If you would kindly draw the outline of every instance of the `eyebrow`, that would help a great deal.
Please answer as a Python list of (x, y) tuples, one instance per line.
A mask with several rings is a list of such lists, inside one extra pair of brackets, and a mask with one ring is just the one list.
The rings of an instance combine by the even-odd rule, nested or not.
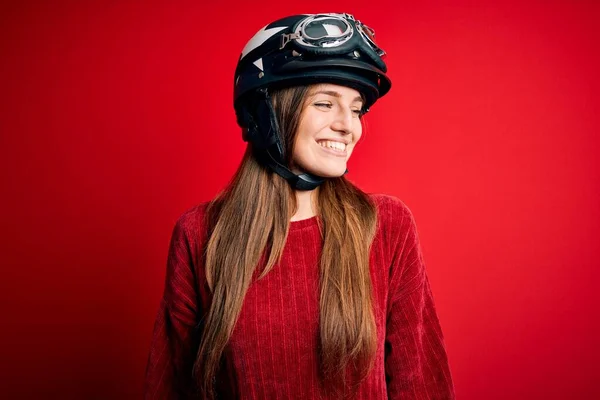
[[(341, 94), (335, 91), (327, 90), (321, 90), (313, 93), (312, 96), (316, 96), (318, 94), (324, 94), (332, 96), (337, 98), (341, 98), (342, 96)], [(359, 101), (359, 102), (363, 103), (364, 101), (362, 97), (363, 96), (358, 96), (353, 99), (353, 102)]]

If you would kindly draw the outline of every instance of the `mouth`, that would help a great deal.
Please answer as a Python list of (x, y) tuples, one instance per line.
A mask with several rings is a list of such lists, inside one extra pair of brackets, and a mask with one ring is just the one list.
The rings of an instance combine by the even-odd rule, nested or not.
[(346, 150), (347, 146), (346, 144), (340, 142), (325, 140), (316, 141), (320, 146), (322, 148), (327, 152), (334, 155), (341, 156), (345, 157), (347, 154)]

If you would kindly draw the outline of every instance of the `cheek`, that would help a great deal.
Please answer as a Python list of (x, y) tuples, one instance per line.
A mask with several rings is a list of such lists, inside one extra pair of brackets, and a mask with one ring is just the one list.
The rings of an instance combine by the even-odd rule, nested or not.
[(355, 148), (362, 137), (362, 125), (357, 126), (359, 127), (354, 128), (352, 135), (352, 141), (349, 148), (349, 157), (351, 153), (352, 154), (355, 149)]
[(358, 133), (354, 135), (354, 141), (357, 142), (362, 138), (362, 131), (358, 132)]
[(353, 132), (353, 142), (355, 143), (359, 141), (361, 139), (362, 135), (362, 123), (359, 121), (357, 125), (357, 126)]
[[(312, 121), (312, 123), (305, 121), (300, 124), (297, 135), (295, 141), (296, 148), (302, 148), (306, 150), (311, 145), (316, 141), (316, 137), (318, 132), (323, 128), (317, 124), (318, 121)], [(310, 121), (311, 120), (310, 115), (306, 118)], [(316, 118), (312, 118), (313, 120)]]
[(308, 132), (304, 130), (300, 130), (296, 136), (293, 148), (292, 157), (292, 161), (296, 162), (304, 160), (309, 152), (311, 144), (314, 140)]
[(295, 151), (293, 152), (296, 152), (296, 150), (300, 150), (307, 147), (310, 141), (313, 140), (308, 132), (304, 130), (300, 130), (302, 131), (299, 131), (295, 139), (295, 147), (294, 145)]

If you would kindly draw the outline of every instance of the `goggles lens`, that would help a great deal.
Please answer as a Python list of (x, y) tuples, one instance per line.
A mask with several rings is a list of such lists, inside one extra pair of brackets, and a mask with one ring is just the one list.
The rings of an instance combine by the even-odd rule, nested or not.
[(316, 18), (309, 21), (302, 27), (302, 35), (305, 40), (318, 44), (325, 45), (330, 42), (336, 42), (352, 34), (352, 27), (344, 19), (329, 17), (319, 17), (321, 18)]
[(349, 14), (318, 14), (309, 16), (300, 23), (295, 30), (295, 33), (282, 36), (282, 49), (290, 40), (294, 40), (299, 44), (308, 47), (335, 48), (342, 45), (352, 38), (356, 30), (363, 41), (381, 57), (385, 55), (384, 51), (375, 44), (375, 31), (359, 21)]

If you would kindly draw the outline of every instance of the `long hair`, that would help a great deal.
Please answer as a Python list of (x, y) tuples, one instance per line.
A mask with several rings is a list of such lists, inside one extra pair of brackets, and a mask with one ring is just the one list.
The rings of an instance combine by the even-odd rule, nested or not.
[[(228, 186), (209, 205), (207, 210), (208, 240), (206, 244), (204, 261), (207, 281), (212, 293), (212, 301), (206, 316), (194, 369), (194, 377), (202, 394), (211, 399), (214, 395), (214, 383), (223, 355), (240, 313), (244, 299), (260, 260), (267, 260), (257, 279), (264, 277), (280, 259), (286, 242), (290, 220), (296, 211), (297, 206), (295, 194), (288, 182), (264, 166), (255, 157), (250, 143), (241, 163)], [(366, 194), (343, 177), (328, 179), (320, 186), (317, 201), (320, 229), (323, 239), (323, 247), (320, 260), (320, 342), (319, 353), (322, 370), (322, 379), (326, 389), (336, 393), (351, 394), (368, 374), (373, 364), (376, 351), (376, 332), (369, 265), (369, 251), (375, 232), (377, 219), (375, 206)], [(281, 138), (289, 164), (302, 114), (307, 104), (308, 86), (281, 89), (272, 93), (273, 105), (279, 125)]]

